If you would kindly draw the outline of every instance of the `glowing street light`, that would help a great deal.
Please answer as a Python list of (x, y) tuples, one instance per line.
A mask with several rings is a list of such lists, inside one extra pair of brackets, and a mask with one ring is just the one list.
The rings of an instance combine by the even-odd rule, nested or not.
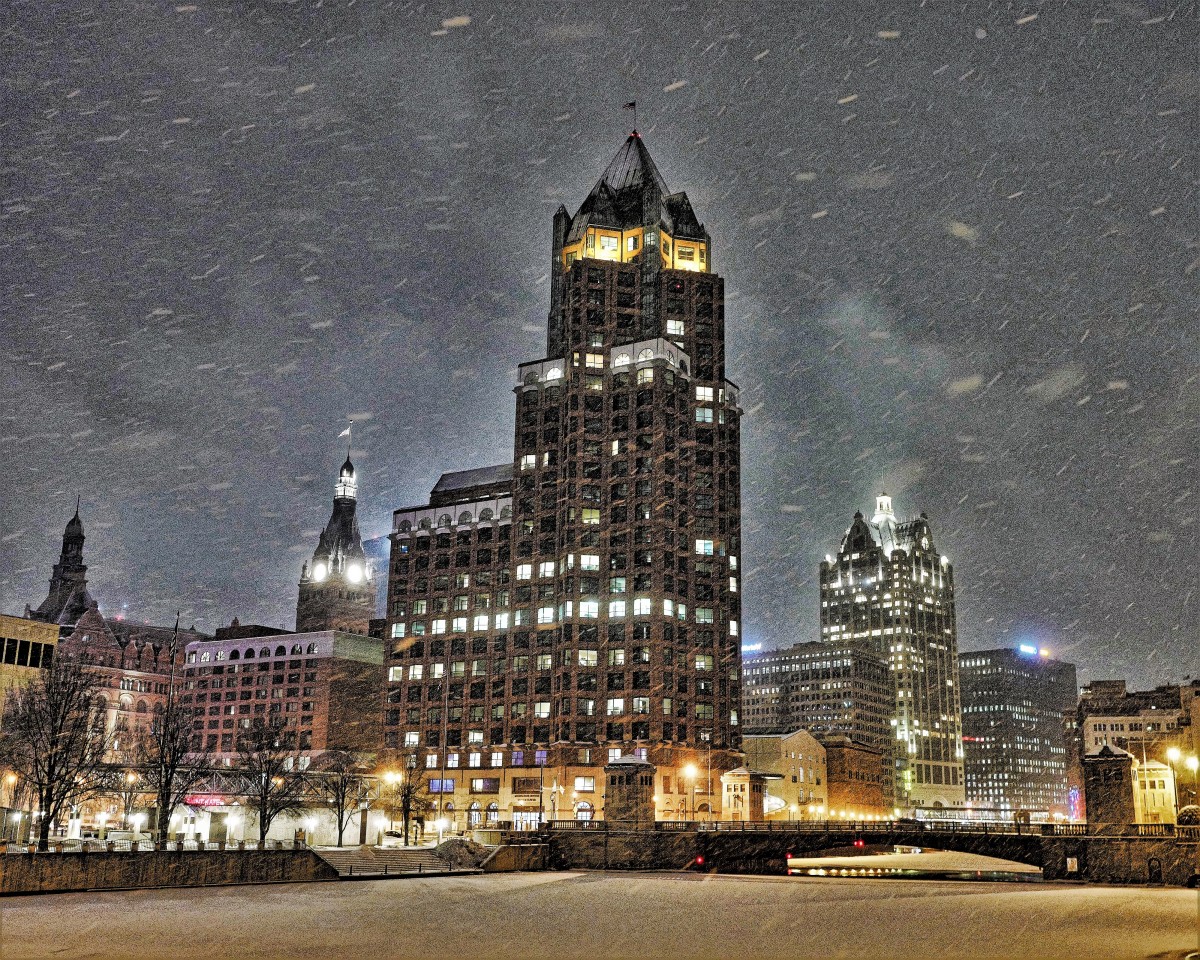
[(682, 772), (684, 777), (689, 783), (689, 787), (688, 791), (691, 801), (690, 820), (695, 821), (695, 781), (698, 775), (698, 768), (693, 764), (689, 763), (684, 767)]
[(1174, 797), (1176, 816), (1179, 808), (1179, 791), (1178, 778), (1175, 768), (1182, 756), (1182, 752), (1178, 747), (1172, 746), (1167, 751), (1167, 756), (1168, 762), (1172, 775), (1172, 781), (1174, 789)]

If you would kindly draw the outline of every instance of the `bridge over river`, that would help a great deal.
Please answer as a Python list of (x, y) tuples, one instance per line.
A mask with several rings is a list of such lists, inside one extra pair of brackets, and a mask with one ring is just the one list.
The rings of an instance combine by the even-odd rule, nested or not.
[(1039, 867), (1045, 879), (1113, 883), (1185, 885), (1200, 876), (1200, 828), (1163, 825), (1014, 824), (896, 820), (891, 821), (717, 822), (657, 822), (640, 826), (599, 821), (550, 821), (537, 833), (505, 832), (505, 842), (518, 843), (536, 838), (549, 844), (549, 863), (552, 868), (632, 869), (699, 869), (730, 873), (785, 874), (787, 856), (811, 856), (825, 852), (855, 850), (857, 840), (869, 848), (915, 847), (977, 854)]

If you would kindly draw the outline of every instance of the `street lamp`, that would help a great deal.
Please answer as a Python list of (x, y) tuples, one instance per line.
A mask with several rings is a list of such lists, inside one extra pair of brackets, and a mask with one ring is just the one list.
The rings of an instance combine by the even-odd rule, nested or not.
[(105, 827), (108, 817), (108, 812), (102, 810), (97, 813), (97, 822), (100, 841), (105, 839)]
[(1182, 754), (1179, 748), (1172, 746), (1167, 751), (1168, 764), (1172, 774), (1172, 782), (1174, 790), (1174, 800), (1176, 815), (1177, 817), (1179, 806), (1179, 792), (1178, 779), (1176, 775), (1175, 766), (1181, 758)]
[(145, 813), (138, 813), (133, 815), (130, 819), (133, 831), (133, 840), (136, 842), (140, 833), (142, 825), (145, 821)]
[(698, 768), (693, 764), (689, 763), (683, 769), (683, 776), (689, 783), (688, 793), (690, 797), (690, 811), (689, 816), (691, 821), (695, 822), (695, 781), (698, 774)]
[(389, 831), (394, 831), (395, 811), (396, 797), (398, 786), (402, 779), (403, 775), (394, 771), (389, 770), (384, 773), (383, 778), (386, 783), (391, 787), (391, 801), (389, 805)]

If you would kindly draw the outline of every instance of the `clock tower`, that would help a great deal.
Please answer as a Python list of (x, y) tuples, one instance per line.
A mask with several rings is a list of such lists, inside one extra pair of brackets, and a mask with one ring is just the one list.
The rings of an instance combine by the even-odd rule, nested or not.
[(356, 515), (357, 485), (356, 471), (348, 453), (337, 478), (331, 516), (322, 533), (311, 560), (304, 566), (300, 580), (296, 617), (296, 631), (301, 632), (337, 630), (366, 635), (375, 610), (374, 569), (364, 550)]

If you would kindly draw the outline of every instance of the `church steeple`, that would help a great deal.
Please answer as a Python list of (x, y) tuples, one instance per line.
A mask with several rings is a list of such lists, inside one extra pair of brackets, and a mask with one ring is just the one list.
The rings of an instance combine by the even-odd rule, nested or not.
[(297, 631), (339, 629), (366, 635), (375, 606), (373, 569), (364, 549), (356, 514), (358, 486), (356, 472), (348, 451), (346, 459), (339, 471), (335, 487), (332, 511), (310, 562), (304, 565), (300, 581), (296, 623)]
[(68, 626), (73, 625), (78, 619), (94, 602), (87, 590), (87, 567), (83, 561), (83, 551), (85, 540), (84, 528), (80, 515), (80, 505), (77, 499), (76, 511), (64, 529), (59, 560), (53, 567), (47, 598), (35, 609), (28, 612), (32, 619)]

